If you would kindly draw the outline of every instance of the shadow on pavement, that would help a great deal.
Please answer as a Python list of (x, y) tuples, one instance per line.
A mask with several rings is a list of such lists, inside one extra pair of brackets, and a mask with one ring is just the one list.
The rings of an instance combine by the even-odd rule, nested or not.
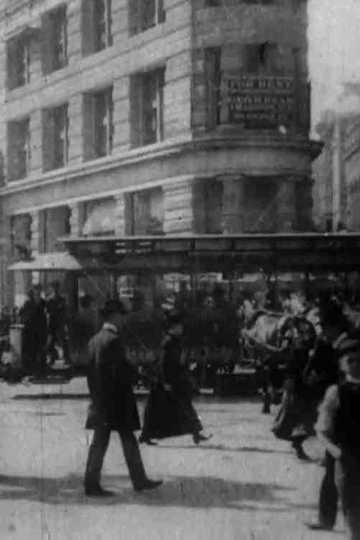
[(281, 450), (277, 449), (263, 448), (255, 446), (246, 446), (230, 447), (220, 444), (216, 445), (212, 444), (207, 444), (202, 446), (188, 445), (171, 445), (161, 444), (161, 440), (158, 444), (159, 448), (165, 449), (184, 450), (193, 450), (195, 449), (205, 451), (217, 451), (234, 453), (239, 452), (251, 452), (255, 453), (276, 454), (292, 454), (292, 450)]
[(89, 396), (85, 394), (69, 393), (58, 393), (56, 394), (44, 392), (45, 393), (27, 394), (19, 394), (12, 396), (11, 400), (26, 401), (51, 400), (82, 400), (89, 399)]
[(230, 508), (240, 510), (252, 508), (251, 502), (254, 510), (260, 510), (256, 504), (274, 505), (274, 512), (279, 506), (291, 508), (292, 503), (287, 501), (286, 494), (294, 489), (277, 484), (244, 483), (212, 477), (171, 477), (159, 488), (153, 491), (136, 493), (130, 488), (128, 476), (103, 476), (103, 486), (116, 490), (120, 490), (115, 497), (103, 499), (91, 499), (84, 496), (82, 485), (83, 477), (76, 475), (70, 475), (59, 479), (0, 475), (0, 500), (6, 500), (17, 501), (24, 500), (53, 505), (75, 505), (84, 504), (94, 506), (104, 506), (118, 504), (154, 506), (209, 508)]

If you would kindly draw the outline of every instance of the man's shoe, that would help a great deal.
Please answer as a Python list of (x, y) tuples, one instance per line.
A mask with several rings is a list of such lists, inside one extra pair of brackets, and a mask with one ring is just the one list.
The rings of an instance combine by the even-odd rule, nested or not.
[(103, 489), (102, 487), (98, 486), (97, 487), (85, 488), (85, 495), (89, 497), (110, 497), (115, 495), (115, 493), (111, 491)]
[(330, 531), (334, 528), (331, 526), (329, 526), (321, 524), (317, 522), (313, 522), (315, 523), (306, 523), (306, 526), (311, 530), (326, 531)]
[(144, 437), (143, 435), (140, 435), (139, 440), (138, 438), (139, 443), (144, 443), (151, 446), (154, 446), (158, 444), (157, 442), (152, 440), (152, 439)]
[(292, 446), (294, 449), (298, 458), (299, 459), (303, 461), (312, 461), (310, 457), (304, 450), (301, 444), (294, 442), (293, 441)]
[(144, 483), (134, 487), (135, 492), (136, 491), (151, 490), (156, 488), (163, 484), (163, 482), (162, 480), (156, 481), (148, 479)]
[(193, 440), (195, 444), (199, 444), (201, 442), (208, 441), (212, 436), (211, 434), (207, 436), (204, 435), (200, 433), (194, 433), (193, 436)]

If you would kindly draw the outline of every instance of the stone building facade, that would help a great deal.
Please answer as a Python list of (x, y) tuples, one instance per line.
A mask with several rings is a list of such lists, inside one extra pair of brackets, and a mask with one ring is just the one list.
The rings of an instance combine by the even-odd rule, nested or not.
[(318, 133), (323, 143), (323, 150), (313, 164), (314, 187), (313, 192), (314, 205), (313, 210), (314, 223), (319, 230), (336, 231), (360, 231), (360, 217), (359, 213), (360, 203), (360, 114), (355, 110), (344, 112), (327, 111), (323, 116), (317, 128)]
[[(4, 74), (1, 110), (0, 144), (4, 158), (3, 184), (1, 188), (3, 228), (8, 247), (7, 260), (11, 262), (28, 254), (34, 257), (63, 250), (57, 239), (64, 235), (119, 235), (266, 232), (307, 230), (311, 222), (311, 162), (318, 149), (309, 139), (309, 92), (307, 54), (307, 0), (4, 0), (0, 2), (1, 68)], [(19, 298), (28, 286), (28, 278), (20, 273), (15, 278), (15, 291)]]
[(344, 153), (344, 139), (346, 123), (345, 118), (333, 111), (325, 111), (317, 127), (317, 131), (323, 144), (322, 152), (313, 164), (314, 187), (313, 192), (313, 218), (317, 229), (325, 231), (336, 231), (339, 223), (345, 223), (346, 219), (346, 200), (347, 198), (345, 184)]
[(346, 202), (346, 218), (345, 223), (348, 229), (352, 231), (360, 231), (360, 147), (360, 114), (355, 114), (348, 118), (345, 126), (344, 135), (344, 162), (343, 164), (345, 180)]

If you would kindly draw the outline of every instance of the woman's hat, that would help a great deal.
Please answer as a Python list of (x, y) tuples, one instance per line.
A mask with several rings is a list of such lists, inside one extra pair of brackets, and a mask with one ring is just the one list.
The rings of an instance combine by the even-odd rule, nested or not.
[(124, 305), (120, 300), (115, 299), (111, 299), (106, 301), (104, 306), (100, 311), (103, 316), (109, 316), (113, 314), (119, 313), (120, 314), (124, 314), (128, 313)]

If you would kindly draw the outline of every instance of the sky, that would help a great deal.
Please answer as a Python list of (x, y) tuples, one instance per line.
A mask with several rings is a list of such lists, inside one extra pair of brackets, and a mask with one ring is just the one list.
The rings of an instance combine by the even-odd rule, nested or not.
[(360, 81), (360, 0), (309, 0), (309, 63), (313, 92), (313, 124), (318, 120), (321, 110), (332, 106), (336, 103), (336, 99), (340, 92), (342, 81)]

